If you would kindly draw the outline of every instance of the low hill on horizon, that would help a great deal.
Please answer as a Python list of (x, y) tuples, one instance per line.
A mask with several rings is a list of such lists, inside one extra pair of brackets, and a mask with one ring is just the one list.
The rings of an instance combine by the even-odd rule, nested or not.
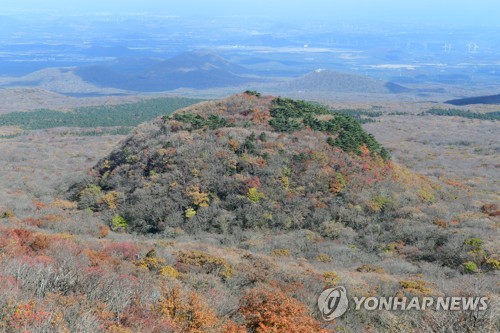
[(278, 91), (299, 92), (310, 92), (327, 91), (334, 92), (371, 93), (383, 94), (392, 93), (402, 93), (411, 91), (410, 89), (398, 84), (386, 81), (379, 80), (369, 77), (346, 73), (328, 70), (316, 70), (298, 78), (293, 79), (287, 82), (281, 84), (277, 84), (274, 88)]
[(498, 95), (479, 96), (475, 97), (470, 97), (458, 99), (449, 100), (444, 103), (455, 105), (458, 106), (477, 104), (500, 104), (500, 94), (496, 94)]
[(11, 88), (21, 90), (25, 88), (30, 89), (44, 90), (51, 94), (55, 93), (60, 94), (70, 94), (84, 95), (88, 94), (97, 96), (112, 95), (119, 95), (125, 93), (121, 90), (113, 88), (99, 87), (82, 79), (82, 78), (75, 74), (75, 67), (61, 67), (59, 68), (45, 68), (20, 77), (10, 77), (0, 78), (0, 88), (11, 89)]

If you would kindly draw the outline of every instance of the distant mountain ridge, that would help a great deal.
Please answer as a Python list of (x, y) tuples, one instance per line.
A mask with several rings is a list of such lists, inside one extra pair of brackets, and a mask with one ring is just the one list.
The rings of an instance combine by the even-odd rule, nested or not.
[(161, 92), (187, 89), (198, 90), (226, 88), (232, 91), (253, 89), (257, 86), (271, 94), (280, 95), (294, 94), (299, 96), (307, 93), (309, 97), (319, 95), (330, 95), (334, 93), (386, 95), (410, 92), (418, 92), (394, 82), (380, 80), (365, 76), (328, 70), (316, 70), (302, 76), (295, 78), (258, 74), (259, 72), (232, 62), (216, 54), (206, 51), (184, 52), (169, 59), (125, 57), (106, 62), (100, 62), (78, 67), (65, 67), (47, 68), (19, 77), (10, 77), (0, 78), (0, 87), (33, 87), (77, 97)]
[(182, 88), (204, 89), (208, 88), (229, 86), (241, 84), (250, 80), (249, 78), (244, 76), (247, 72), (245, 68), (234, 64), (215, 54), (208, 52), (187, 52), (155, 64), (139, 72), (131, 74), (119, 72), (111, 66), (105, 65), (99, 65), (80, 67), (76, 69), (75, 73), (84, 80), (95, 85), (106, 87), (144, 92), (149, 92), (171, 90)]

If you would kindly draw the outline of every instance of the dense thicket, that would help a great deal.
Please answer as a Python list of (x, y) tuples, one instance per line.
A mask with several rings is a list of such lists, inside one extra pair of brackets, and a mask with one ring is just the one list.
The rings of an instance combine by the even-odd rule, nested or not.
[(428, 114), (442, 116), (454, 116), (472, 119), (491, 120), (500, 120), (500, 111), (491, 112), (485, 113), (477, 113), (466, 110), (454, 109), (442, 109), (434, 108), (425, 112), (424, 114)]
[[(292, 132), (307, 127), (317, 131), (325, 132), (331, 135), (327, 140), (330, 145), (339, 147), (346, 152), (354, 152), (360, 155), (362, 146), (366, 146), (372, 154), (376, 153), (386, 161), (389, 157), (388, 152), (376, 141), (374, 137), (363, 130), (359, 122), (352, 117), (344, 113), (335, 113), (322, 106), (300, 101), (289, 99), (278, 98), (273, 101), (273, 106), (270, 111), (272, 118), (269, 123), (276, 131), (283, 132)], [(358, 116), (365, 113), (359, 111), (352, 113)], [(329, 117), (320, 118), (321, 115)]]
[(152, 119), (161, 115), (168, 114), (178, 109), (191, 105), (200, 101), (199, 100), (184, 98), (155, 98), (133, 103), (114, 105), (109, 105), (86, 107), (78, 108), (68, 112), (44, 109), (31, 112), (16, 112), (3, 115), (0, 115), (0, 126), (19, 126), (26, 130), (32, 130), (53, 128), (60, 127), (86, 127), (86, 128), (123, 126), (129, 127), (136, 126), (141, 123)]

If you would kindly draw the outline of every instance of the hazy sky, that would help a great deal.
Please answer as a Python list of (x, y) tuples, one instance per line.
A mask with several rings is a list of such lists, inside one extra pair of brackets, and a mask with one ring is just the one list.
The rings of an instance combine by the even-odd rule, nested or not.
[(303, 17), (310, 19), (340, 19), (345, 20), (374, 19), (386, 21), (433, 22), (461, 22), (465, 24), (500, 24), (500, 0), (347, 0), (242, 0), (177, 0), (173, 1), (165, 0), (66, 0), (1, 0), (0, 11), (21, 10), (50, 10), (66, 13), (103, 11), (108, 12), (159, 12), (183, 16), (202, 16), (253, 15), (272, 17), (288, 17), (292, 18)]

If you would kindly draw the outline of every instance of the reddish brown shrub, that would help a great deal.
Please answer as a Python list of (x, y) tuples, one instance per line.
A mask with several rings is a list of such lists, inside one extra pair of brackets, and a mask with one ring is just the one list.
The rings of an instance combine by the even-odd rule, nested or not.
[(261, 187), (261, 182), (258, 176), (252, 176), (246, 180), (246, 184), (251, 188), (257, 188)]
[(52, 204), (54, 207), (66, 210), (70, 210), (78, 208), (77, 207), (77, 203), (75, 202), (65, 200), (61, 199), (55, 199), (53, 203)]
[(230, 321), (224, 325), (223, 329), (223, 333), (247, 333), (245, 326), (239, 325), (232, 321)]
[(121, 260), (133, 260), (137, 259), (139, 251), (137, 247), (134, 243), (130, 242), (113, 242), (107, 244), (104, 248), (104, 253), (109, 256), (117, 258)]
[(39, 227), (44, 223), (39, 219), (38, 219), (30, 217), (31, 218), (27, 218), (23, 219), (22, 223), (30, 226)]
[(108, 226), (104, 225), (99, 225), (99, 227), (98, 238), (101, 239), (105, 238), (109, 234), (110, 230)]
[(495, 204), (484, 204), (481, 209), (482, 212), (490, 216), (496, 216), (500, 215), (500, 211), (497, 205)]
[(36, 234), (34, 238), (30, 245), (30, 247), (34, 252), (42, 251), (48, 248), (50, 242), (50, 238), (46, 235), (42, 234)]
[(34, 207), (38, 210), (40, 210), (44, 208), (48, 207), (47, 204), (46, 204), (42, 202), (33, 200), (33, 202), (32, 202)]

